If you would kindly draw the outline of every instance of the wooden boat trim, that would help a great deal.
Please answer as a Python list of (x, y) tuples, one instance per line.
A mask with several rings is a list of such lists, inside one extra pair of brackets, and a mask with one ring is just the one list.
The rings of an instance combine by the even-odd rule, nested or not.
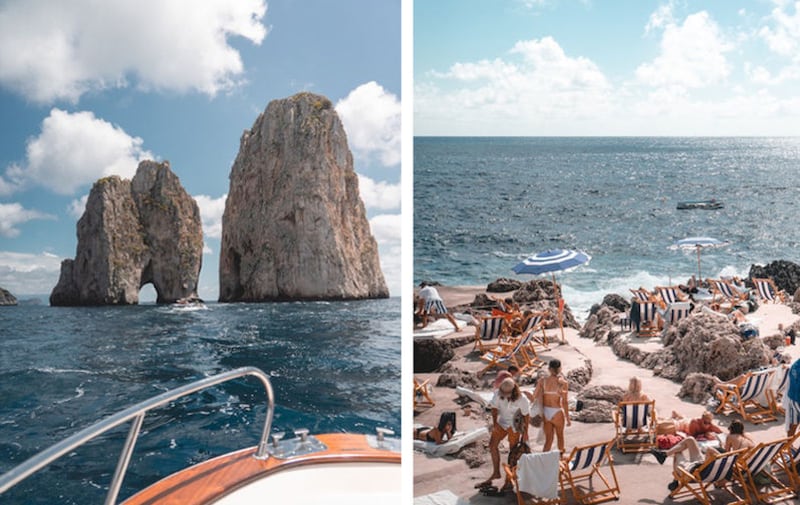
[(272, 457), (266, 460), (254, 459), (255, 447), (245, 449), (214, 458), (171, 475), (159, 481), (124, 501), (123, 505), (201, 505), (214, 501), (252, 482), (287, 469), (317, 464), (345, 462), (356, 463), (377, 463), (400, 464), (401, 458), (399, 453), (386, 450), (375, 449), (368, 444), (365, 435), (342, 434), (326, 434), (315, 436), (327, 446), (327, 450), (319, 452), (287, 459)]

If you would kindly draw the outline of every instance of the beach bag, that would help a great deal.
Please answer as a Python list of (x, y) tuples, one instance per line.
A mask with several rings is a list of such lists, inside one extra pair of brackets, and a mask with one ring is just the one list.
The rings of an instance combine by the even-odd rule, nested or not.
[(671, 448), (683, 440), (683, 436), (676, 434), (665, 434), (661, 435), (656, 435), (656, 443), (659, 449), (663, 450), (667, 450)]
[(516, 466), (519, 460), (523, 454), (527, 454), (531, 453), (530, 446), (524, 441), (521, 440), (516, 444), (509, 450), (508, 461), (508, 465), (512, 468)]

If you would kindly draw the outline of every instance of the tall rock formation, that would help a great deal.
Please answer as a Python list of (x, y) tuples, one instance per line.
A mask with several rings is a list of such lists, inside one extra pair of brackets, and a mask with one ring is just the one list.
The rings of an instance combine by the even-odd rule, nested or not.
[(169, 168), (169, 162), (142, 161), (131, 181), (112, 176), (98, 180), (94, 185), (87, 200), (86, 209), (77, 226), (78, 242), (75, 260), (67, 259), (62, 262), (60, 278), (50, 297), (51, 305), (69, 306), (88, 305), (136, 304), (142, 286), (151, 282), (157, 293), (157, 303), (168, 303), (187, 298), (196, 298), (198, 278), (201, 266), (203, 241), (198, 204), (182, 187), (178, 178)]
[(8, 291), (0, 287), (0, 306), (14, 306), (18, 304), (16, 297)]
[(230, 186), (223, 218), (220, 266), (220, 301), (340, 300), (389, 297), (379, 262), (377, 243), (371, 234), (343, 127), (330, 101), (325, 97), (308, 93), (301, 93), (289, 98), (271, 102), (249, 131), (243, 133), (238, 154), (231, 171)]

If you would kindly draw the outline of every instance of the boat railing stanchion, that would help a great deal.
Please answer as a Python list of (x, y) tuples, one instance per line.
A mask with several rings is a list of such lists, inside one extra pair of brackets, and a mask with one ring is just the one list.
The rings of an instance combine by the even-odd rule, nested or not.
[(139, 434), (142, 426), (146, 411), (134, 418), (127, 437), (121, 454), (105, 500), (105, 505), (114, 505), (118, 495), (136, 443)]
[(395, 434), (393, 430), (387, 428), (377, 427), (376, 430), (376, 439), (377, 443), (380, 447), (384, 447), (385, 436), (392, 436)]

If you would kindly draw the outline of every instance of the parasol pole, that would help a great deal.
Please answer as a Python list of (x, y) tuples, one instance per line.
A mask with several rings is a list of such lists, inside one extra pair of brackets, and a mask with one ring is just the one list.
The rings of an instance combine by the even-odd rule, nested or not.
[(555, 273), (553, 271), (552, 276), (556, 296), (559, 326), (561, 334), (561, 342), (566, 343), (565, 335), (563, 325), (563, 303), (561, 297), (560, 289), (558, 284), (556, 281)]
[(700, 262), (701, 250), (701, 246), (698, 244), (696, 247), (697, 251), (698, 271), (698, 277), (697, 282), (700, 282), (701, 278), (701, 271), (700, 266), (701, 268)]

